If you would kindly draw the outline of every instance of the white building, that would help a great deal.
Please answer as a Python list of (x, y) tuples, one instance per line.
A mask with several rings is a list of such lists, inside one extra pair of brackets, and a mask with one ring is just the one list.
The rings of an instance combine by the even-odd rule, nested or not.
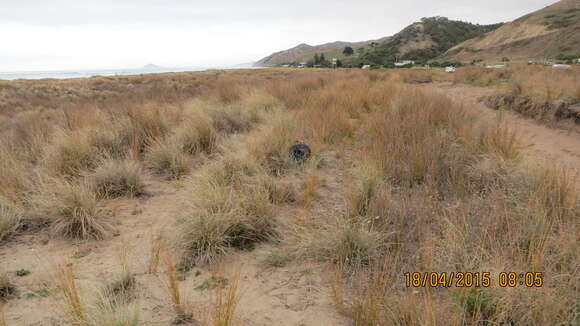
[(456, 68), (452, 66), (447, 66), (449, 67), (445, 67), (445, 72), (448, 73), (454, 73), (456, 70)]
[(399, 67), (409, 65), (409, 64), (414, 65), (415, 63), (414, 61), (410, 60), (406, 60), (397, 62), (394, 63), (395, 67)]

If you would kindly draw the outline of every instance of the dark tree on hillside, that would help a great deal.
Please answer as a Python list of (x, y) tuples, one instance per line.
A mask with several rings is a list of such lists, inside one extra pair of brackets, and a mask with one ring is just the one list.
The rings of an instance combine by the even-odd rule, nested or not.
[(326, 61), (324, 54), (322, 53), (319, 58), (321, 64), (324, 64)]
[(347, 47), (344, 48), (343, 53), (346, 56), (350, 56), (354, 54), (354, 51), (352, 47), (347, 46)]
[(321, 61), (319, 56), (318, 53), (315, 53), (314, 58), (314, 64), (317, 65), (321, 62), (319, 61)]

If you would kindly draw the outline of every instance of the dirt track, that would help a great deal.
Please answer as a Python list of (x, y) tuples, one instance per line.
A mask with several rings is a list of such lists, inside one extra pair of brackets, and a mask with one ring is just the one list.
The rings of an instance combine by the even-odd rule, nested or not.
[[(531, 119), (523, 117), (517, 113), (511, 112), (505, 112), (501, 120), (515, 130), (524, 146), (529, 150), (532, 158), (545, 161), (549, 165), (561, 165), (574, 169), (576, 173), (580, 172), (580, 132), (549, 127)], [(457, 103), (469, 109), (477, 111), (478, 115), (489, 121), (498, 121), (498, 112), (485, 106), (480, 100), (484, 96), (492, 94), (495, 90), (461, 85), (452, 85), (448, 83), (440, 83), (426, 86), (424, 86), (447, 96)], [(576, 183), (580, 188), (580, 177)]]

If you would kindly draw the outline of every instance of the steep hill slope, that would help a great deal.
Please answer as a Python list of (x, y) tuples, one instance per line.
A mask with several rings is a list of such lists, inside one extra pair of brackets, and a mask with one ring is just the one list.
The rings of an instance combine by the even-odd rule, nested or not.
[(575, 55), (580, 54), (580, 0), (563, 0), (543, 9), (522, 17), (497, 29), (480, 38), (471, 39), (461, 43), (452, 48), (443, 57), (447, 59), (465, 61), (480, 59), (487, 61), (496, 60), (506, 57), (513, 61), (540, 60), (561, 55)]

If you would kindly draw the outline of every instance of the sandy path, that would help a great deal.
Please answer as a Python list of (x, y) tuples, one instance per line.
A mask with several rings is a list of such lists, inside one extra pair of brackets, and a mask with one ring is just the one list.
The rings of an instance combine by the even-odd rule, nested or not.
[[(58, 264), (67, 261), (74, 263), (76, 280), (82, 295), (94, 300), (94, 291), (121, 275), (121, 253), (126, 250), (128, 263), (137, 280), (139, 295), (138, 303), (141, 325), (170, 325), (174, 316), (164, 274), (152, 275), (145, 273), (150, 255), (151, 237), (163, 227), (170, 242), (174, 241), (179, 226), (176, 222), (182, 215), (182, 210), (188, 197), (180, 184), (149, 177), (147, 186), (148, 196), (140, 199), (126, 199), (110, 202), (107, 206), (115, 211), (118, 235), (104, 241), (75, 242), (68, 240), (51, 238), (43, 231), (18, 237), (3, 245), (0, 251), (0, 269), (12, 273), (19, 269), (29, 269), (32, 273), (25, 277), (13, 277), (19, 289), (18, 297), (8, 301), (5, 309), (8, 326), (51, 326), (64, 324), (60, 293), (57, 287), (55, 270)], [(239, 270), (241, 297), (238, 310), (244, 325), (319, 326), (335, 326), (348, 325), (345, 318), (336, 313), (326, 282), (323, 264), (300, 262), (290, 262), (287, 266), (276, 268), (268, 266), (264, 261), (274, 244), (264, 244), (249, 252), (238, 252), (224, 258), (223, 263), (212, 267), (195, 268), (185, 274), (185, 280), (181, 281), (182, 294), (194, 310), (203, 309), (211, 300), (212, 291), (194, 290), (213, 275), (232, 276)], [(329, 193), (338, 196), (341, 179), (337, 181), (337, 158), (317, 171), (325, 180), (320, 192), (320, 200), (312, 207), (312, 211), (331, 211), (327, 206), (335, 203)], [(281, 212), (280, 220), (295, 218), (294, 208), (289, 208)]]
[[(575, 170), (577, 174), (580, 170), (580, 133), (551, 127), (541, 124), (531, 119), (526, 118), (517, 113), (511, 112), (504, 112), (503, 121), (517, 132), (521, 141), (531, 152), (533, 159), (543, 160), (549, 165), (560, 165), (568, 167)], [(480, 100), (481, 98), (492, 94), (494, 90), (490, 89), (473, 87), (465, 85), (452, 85), (448, 83), (441, 83), (437, 84), (423, 86), (445, 95), (455, 102), (469, 109), (477, 111), (478, 115), (488, 121), (497, 121), (498, 117), (498, 112), (485, 106)], [(577, 184), (580, 188), (580, 178), (577, 178)]]
[[(177, 189), (174, 184), (150, 178), (147, 182), (148, 196), (138, 199), (125, 199), (110, 202), (107, 207), (115, 211), (113, 219), (118, 231), (117, 235), (104, 241), (84, 241), (78, 242), (50, 237), (44, 232), (21, 236), (2, 246), (0, 253), (0, 269), (12, 273), (17, 269), (26, 269), (31, 271), (30, 276), (13, 278), (18, 287), (18, 298), (8, 301), (6, 308), (7, 325), (32, 325), (36, 326), (47, 325), (62, 325), (63, 310), (60, 304), (60, 293), (57, 287), (56, 274), (57, 266), (65, 262), (72, 262), (75, 269), (75, 274), (82, 293), (88, 297), (93, 296), (96, 289), (118, 277), (121, 270), (122, 251), (126, 249), (128, 265), (137, 276), (137, 281), (143, 291), (143, 296), (153, 300), (144, 300), (142, 315), (151, 320), (169, 319), (160, 312), (152, 315), (150, 305), (159, 306), (165, 303), (166, 299), (157, 284), (146, 284), (150, 278), (159, 283), (158, 278), (143, 274), (149, 255), (149, 245), (152, 231), (170, 223), (174, 220), (179, 208), (176, 202)], [(43, 289), (48, 291), (45, 296), (31, 294)]]

